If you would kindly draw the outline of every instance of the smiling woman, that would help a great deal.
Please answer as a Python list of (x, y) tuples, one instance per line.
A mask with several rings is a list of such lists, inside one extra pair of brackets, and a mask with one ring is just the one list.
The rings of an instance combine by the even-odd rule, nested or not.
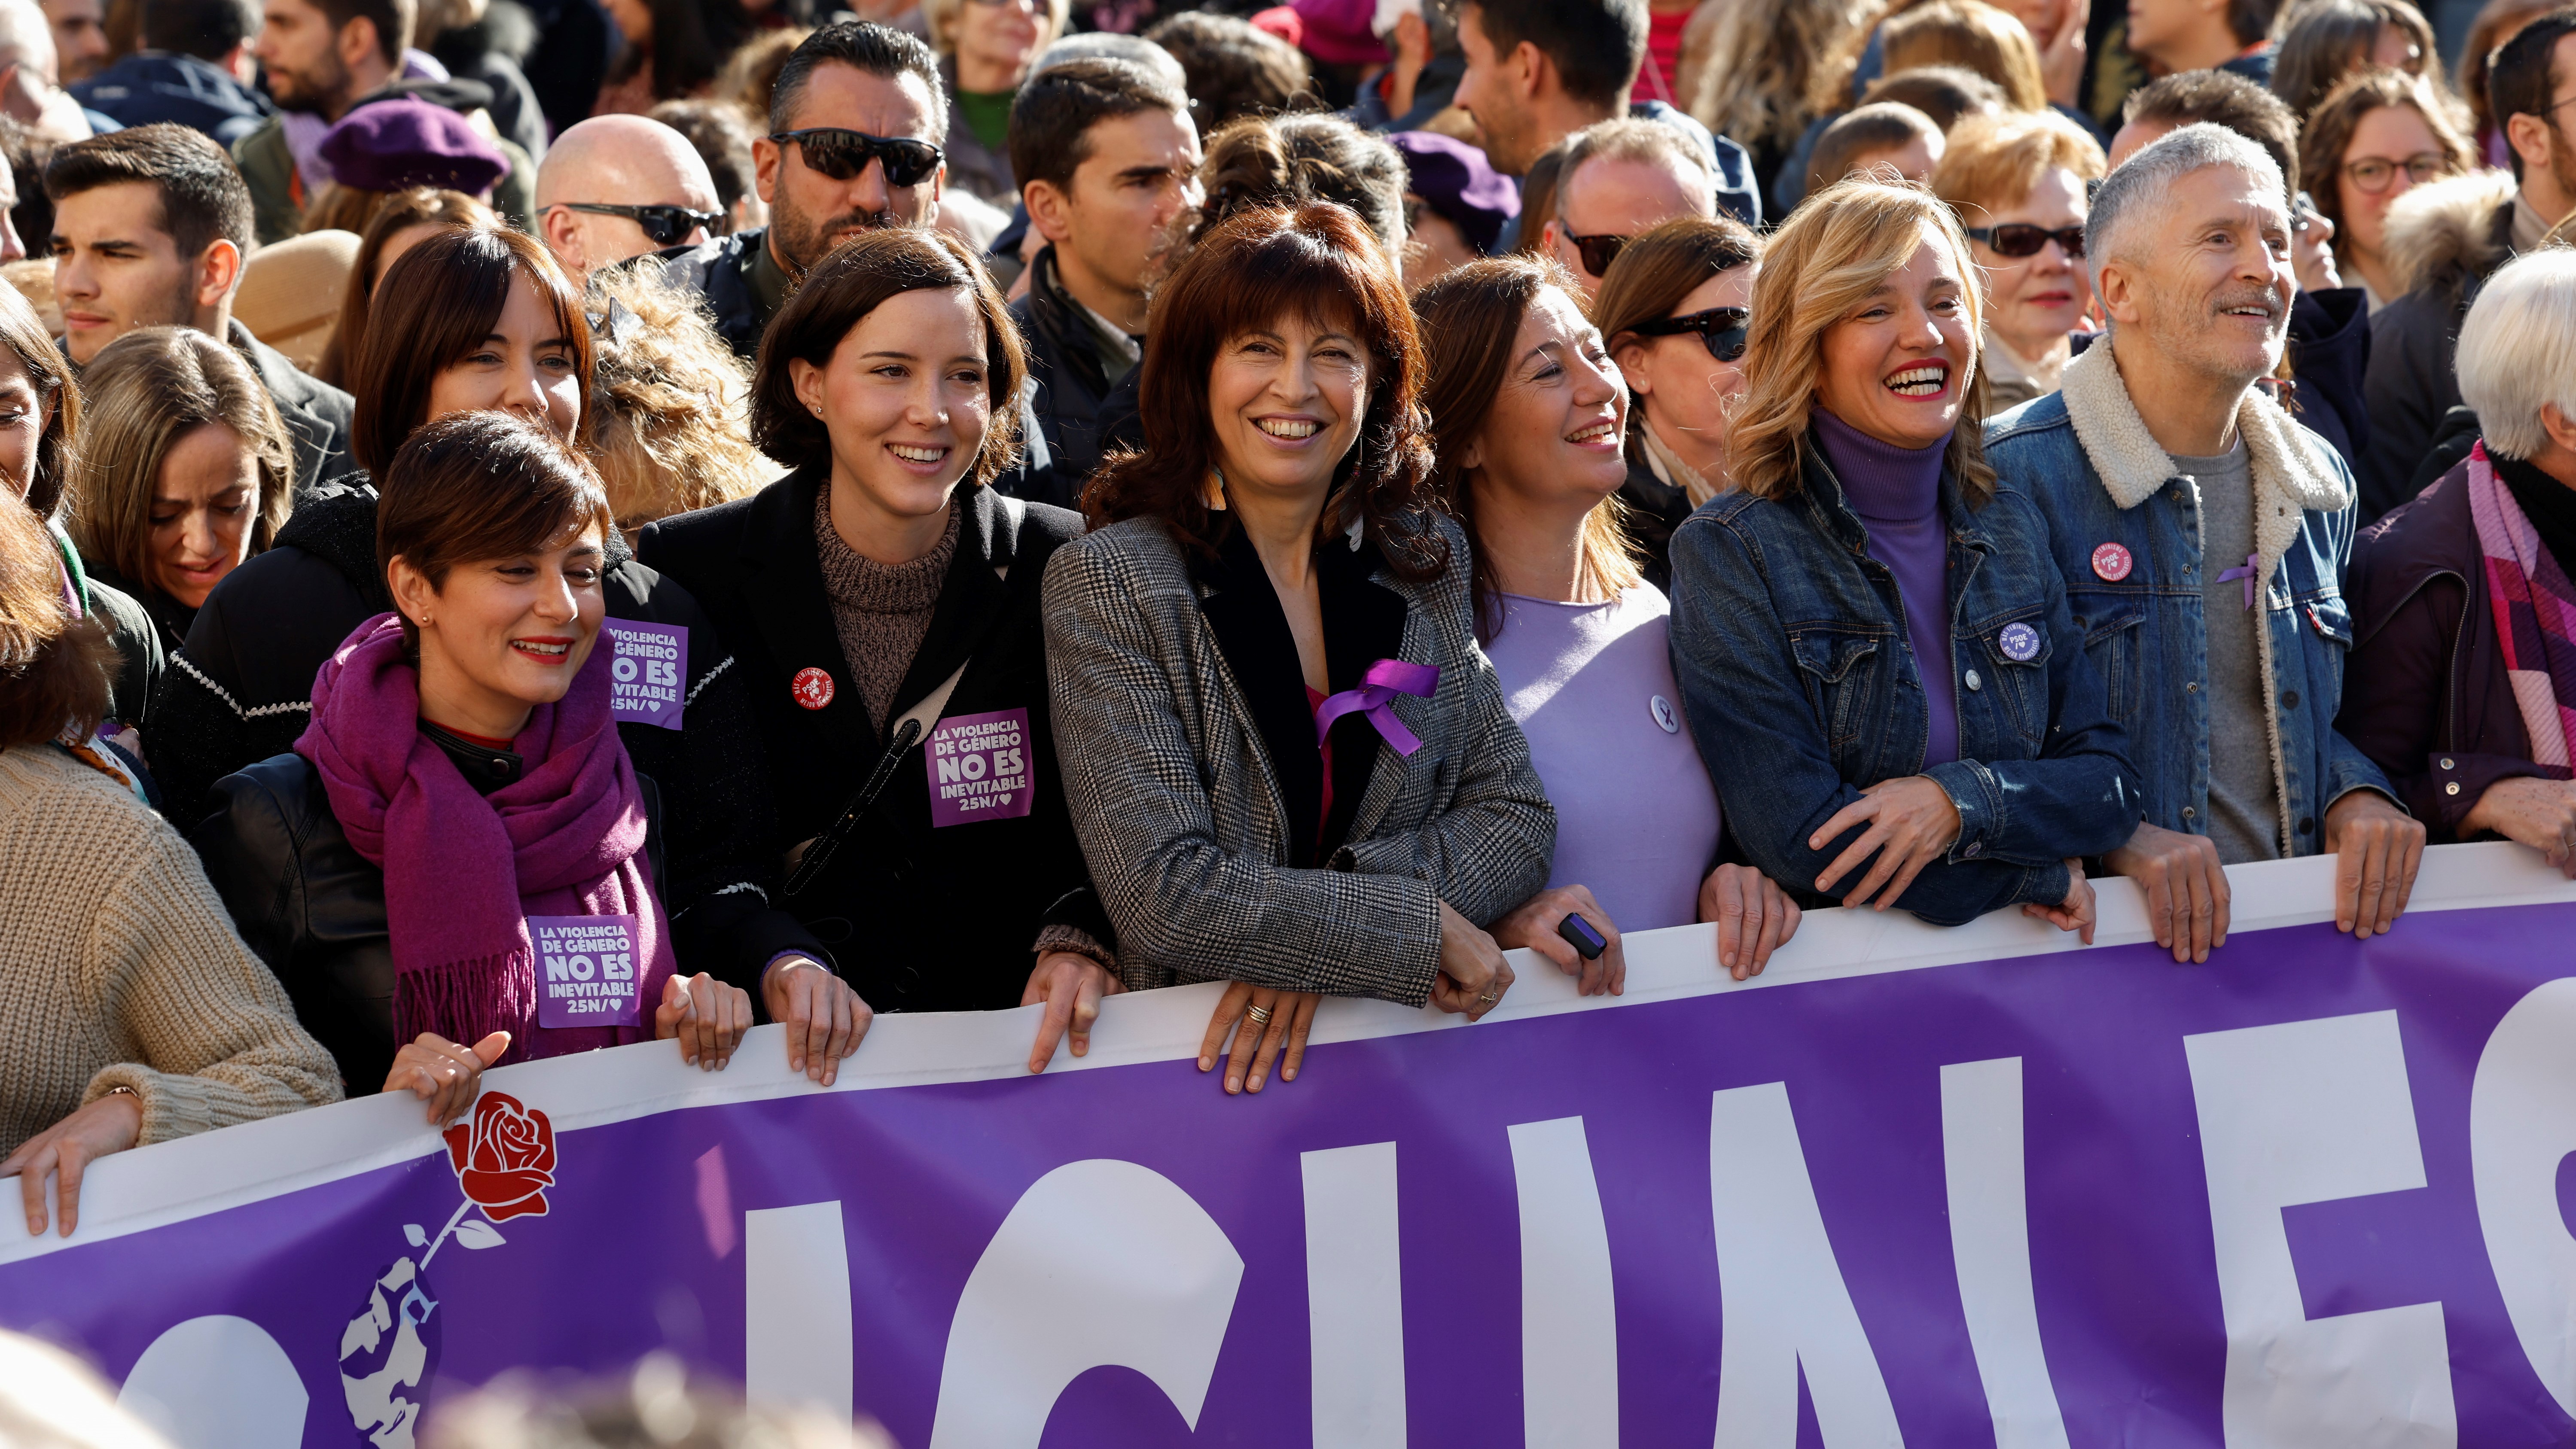
[(1743, 371), (1752, 384), (1730, 434), (1731, 475), (1739, 489), (1695, 513), (1674, 536), (1674, 660), (1688, 715), (1736, 838), (1764, 873), (1805, 893), (1805, 904), (1896, 905), (1944, 925), (2014, 903), (2090, 939), (2093, 897), (2077, 858), (2121, 845), (2138, 819), (2138, 783), (2048, 552), (2046, 523), (2023, 495), (1997, 492), (1973, 425), (1980, 309), (1956, 215), (1923, 188), (1850, 180), (1811, 199), (1766, 246)]

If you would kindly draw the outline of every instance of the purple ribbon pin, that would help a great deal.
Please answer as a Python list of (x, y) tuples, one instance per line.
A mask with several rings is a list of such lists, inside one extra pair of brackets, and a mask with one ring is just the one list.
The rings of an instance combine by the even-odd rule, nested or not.
[(2248, 554), (2244, 567), (2225, 570), (2217, 576), (2221, 583), (2235, 579), (2243, 579), (2245, 607), (2250, 610), (2254, 605), (2257, 572), (2259, 567), (2259, 553)]
[(1344, 714), (1362, 711), (1384, 739), (1401, 756), (1409, 756), (1420, 748), (1421, 742), (1398, 718), (1391, 707), (1397, 693), (1428, 698), (1434, 693), (1440, 672), (1439, 668), (1395, 659), (1381, 659), (1367, 669), (1362, 686), (1330, 696), (1316, 708), (1319, 747), (1334, 723)]

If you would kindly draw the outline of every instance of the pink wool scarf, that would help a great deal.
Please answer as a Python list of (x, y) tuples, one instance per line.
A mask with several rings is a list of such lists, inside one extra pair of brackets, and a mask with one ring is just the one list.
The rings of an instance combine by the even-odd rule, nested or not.
[(2559, 779), (2569, 776), (2571, 735), (2576, 735), (2576, 589), (2542, 543), (2480, 443), (2473, 446), (2468, 465), (2469, 501), (2485, 569), (2490, 603), (2513, 694), (2525, 723), (2534, 761)]
[[(390, 612), (360, 626), (316, 675), (311, 723), (294, 748), (317, 770), (338, 820), (358, 853), (384, 870), (388, 926), (397, 979), (393, 1018), (399, 1043), (428, 1030), (467, 1045), (498, 1029), (514, 1035), (506, 1061), (554, 1056), (653, 1038), (652, 1014), (675, 967), (668, 925), (645, 872), (646, 816), (638, 780), (611, 718), (610, 649), (594, 648), (562, 701), (536, 708), (513, 745), (528, 763), (521, 778), (486, 797), (476, 793), (442, 749), (419, 731), (418, 674)], [(636, 915), (642, 996), (638, 1026), (539, 1029), (536, 956), (527, 916)]]

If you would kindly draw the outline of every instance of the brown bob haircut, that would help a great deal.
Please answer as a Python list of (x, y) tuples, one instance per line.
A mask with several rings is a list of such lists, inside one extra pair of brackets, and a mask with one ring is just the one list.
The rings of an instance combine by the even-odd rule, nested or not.
[[(1470, 541), (1476, 628), (1480, 641), (1489, 643), (1502, 627), (1501, 588), (1480, 535), (1476, 491), (1458, 460), (1488, 423), (1506, 381), (1523, 359), (1515, 339), (1532, 306), (1552, 287), (1571, 299), (1581, 296), (1577, 280), (1556, 259), (1515, 255), (1483, 259), (1451, 270), (1426, 285), (1413, 300), (1430, 368), (1422, 403), (1434, 423), (1437, 489), (1444, 504), (1461, 522)], [(1612, 598), (1642, 581), (1623, 523), (1623, 507), (1614, 496), (1605, 498), (1585, 515), (1579, 539), (1578, 569), (1593, 586)]]
[(210, 423), (230, 429), (257, 466), (258, 486), (249, 532), (249, 553), (264, 553), (289, 515), (293, 491), (293, 454), (289, 437), (259, 376), (228, 343), (191, 327), (163, 326), (136, 329), (107, 344), (85, 369), (83, 383), (93, 407), (92, 427), (81, 457), (69, 528), (84, 557), (99, 561), (138, 588), (157, 588), (158, 568), (151, 551), (152, 515), (158, 480), (170, 451), (185, 434)]
[(313, 372), (319, 380), (345, 388), (367, 330), (368, 316), (383, 252), (395, 233), (423, 224), (499, 229), (501, 223), (491, 208), (458, 191), (419, 187), (390, 194), (363, 228), (361, 244), (344, 289), (340, 316), (333, 334)]
[[(360, 402), (353, 417), (352, 450), (355, 461), (381, 483), (406, 437), (426, 421), (431, 387), (437, 375), (482, 345), (497, 327), (515, 281), (524, 277), (549, 303), (586, 392), (593, 370), (594, 344), (576, 292), (541, 245), (515, 230), (456, 229), (427, 239), (403, 255), (378, 283), (365, 339), (354, 360), (349, 389)], [(586, 436), (587, 406), (574, 441)]]
[[(1592, 319), (1615, 355), (1624, 333), (1630, 341), (1643, 342), (1632, 329), (1675, 315), (1688, 295), (1718, 275), (1759, 261), (1760, 243), (1750, 230), (1730, 217), (1678, 217), (1647, 230), (1625, 247), (1602, 278), (1591, 305)], [(1647, 467), (1643, 422), (1633, 414), (1651, 404), (1632, 394), (1632, 416), (1624, 454), (1635, 468)]]
[(1094, 527), (1132, 517), (1157, 517), (1181, 544), (1212, 555), (1227, 523), (1207, 507), (1205, 485), (1219, 459), (1208, 384), (1221, 349), (1231, 339), (1297, 315), (1348, 329), (1368, 349), (1368, 400), (1357, 440), (1318, 524), (1324, 535), (1339, 533), (1360, 520), (1399, 576), (1426, 578), (1448, 566), (1447, 554), (1431, 524), (1433, 453), (1420, 395), (1428, 365), (1400, 281), (1374, 235), (1351, 210), (1333, 203), (1313, 203), (1295, 209), (1261, 208), (1239, 213), (1209, 233), (1172, 275), (1153, 301), (1140, 379), (1139, 412), (1147, 447), (1108, 458), (1084, 493), (1084, 508)]
[(963, 292), (981, 317), (985, 338), (986, 390), (990, 413), (976, 459), (962, 481), (987, 485), (1018, 457), (1019, 396), (1028, 368), (1017, 324), (973, 253), (955, 238), (929, 229), (894, 228), (865, 232), (839, 244), (811, 272), (770, 325), (761, 341), (751, 402), (752, 440), (773, 459), (794, 469), (826, 464), (830, 456), (829, 428), (796, 394), (791, 361), (825, 368), (844, 339), (879, 306), (896, 296), (917, 291)]
[(2430, 81), (2397, 70), (2373, 67), (2354, 72), (2332, 88), (2317, 106), (2300, 137), (2299, 181), (2311, 191), (2316, 210), (2336, 225), (2333, 245), (2340, 254), (2350, 243), (2342, 206), (2341, 182), (2344, 159), (2359, 123), (2371, 113), (2382, 108), (2409, 108), (2421, 119), (2444, 157), (2447, 175), (2465, 174), (2476, 165), (2470, 142), (2453, 123), (2444, 100)]
[(26, 746), (94, 732), (111, 705), (111, 675), (118, 657), (96, 619), (75, 619), (63, 604), (60, 558), (39, 517), (14, 499), (0, 495), (0, 748)]
[[(457, 565), (517, 558), (541, 552), (583, 527), (597, 527), (604, 542), (614, 523), (605, 488), (589, 462), (542, 424), (508, 411), (474, 411), (448, 415), (421, 426), (404, 444), (383, 476), (377, 513), (377, 560), (389, 574), (392, 560), (402, 558), (439, 590)], [(401, 621), (407, 643), (417, 648), (417, 626), (407, 616)]]
[(51, 519), (60, 510), (73, 467), (82, 406), (80, 390), (73, 384), (68, 362), (53, 343), (31, 303), (13, 287), (0, 286), (0, 343), (14, 353), (27, 374), (40, 406), (52, 409), (37, 443), (34, 472), (25, 502), (40, 518)]

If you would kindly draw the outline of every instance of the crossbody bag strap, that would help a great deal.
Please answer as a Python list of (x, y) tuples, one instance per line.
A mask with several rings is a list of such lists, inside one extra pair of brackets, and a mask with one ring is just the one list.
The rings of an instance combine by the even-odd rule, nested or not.
[(959, 683), (972, 659), (963, 663), (935, 689), (894, 722), (888, 747), (867, 779), (828, 828), (797, 852), (784, 893), (792, 898), (819, 874), (858, 823), (869, 813), (905, 755), (924, 738)]

